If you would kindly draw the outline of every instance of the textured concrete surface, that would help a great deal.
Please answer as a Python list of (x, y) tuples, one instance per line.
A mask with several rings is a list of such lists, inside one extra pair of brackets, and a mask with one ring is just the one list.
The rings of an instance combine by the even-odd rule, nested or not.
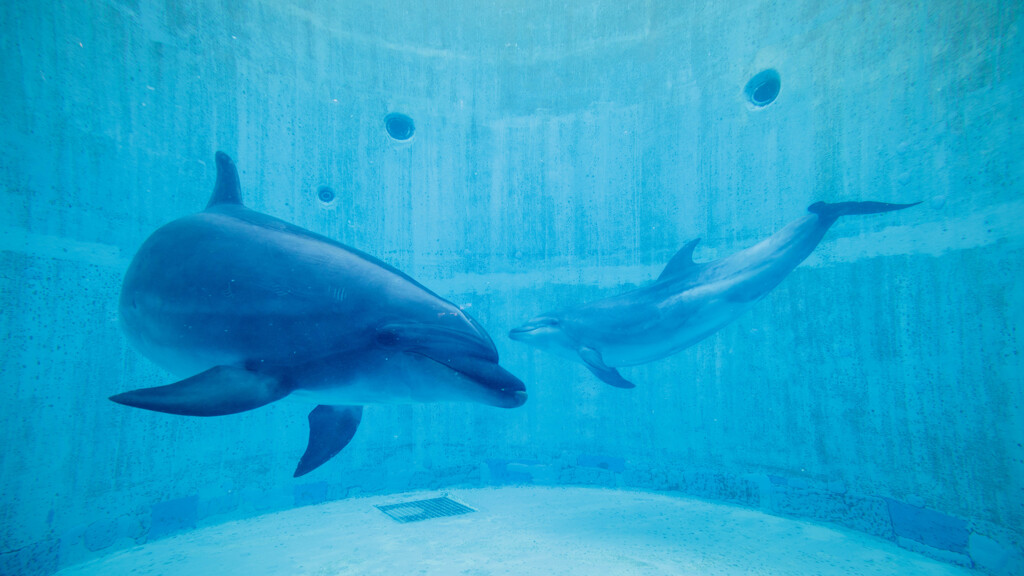
[[(524, 2), (463, 9), (460, 3), (95, 0), (86, 3), (0, 3), (0, 276), (0, 481), (0, 567), (36, 574), (180, 529), (345, 496), (514, 478), (666, 487), (883, 531), (890, 501), (942, 514), (955, 539), (935, 538), (912, 522), (899, 542), (909, 546), (949, 545), (997, 575), (1020, 568), (1024, 517), (1024, 417), (1020, 337), (1024, 308), (1020, 94), (1024, 92), (1020, 2), (839, 3), (754, 1), (680, 4), (668, 1)], [(214, 178), (213, 152), (221, 148), (237, 157), (246, 203), (381, 257), (467, 309), (493, 334), (505, 365), (527, 382), (531, 401), (514, 412), (475, 406), (371, 407), (348, 449), (303, 484), (289, 475), (306, 442), (306, 406), (285, 403), (220, 419), (189, 419), (126, 409), (105, 400), (115, 392), (167, 383), (169, 377), (126, 346), (115, 323), (119, 282), (132, 254), (155, 227), (204, 206)], [(813, 202), (859, 199), (925, 203), (898, 214), (840, 221), (809, 260), (747, 316), (675, 357), (623, 372), (639, 388), (616, 391), (596, 381), (582, 367), (507, 341), (504, 331), (545, 309), (611, 294), (650, 280), (686, 240), (701, 236), (698, 260), (729, 254), (774, 233)], [(742, 97), (746, 82), (766, 67), (780, 72), (782, 91), (773, 105), (754, 111)], [(418, 126), (413, 141), (397, 145), (384, 134), (383, 117), (392, 110), (409, 114)], [(315, 197), (319, 185), (332, 186), (338, 197), (328, 206)], [(590, 454), (606, 458), (607, 469), (585, 465)]]
[(577, 488), (506, 488), (451, 491), (448, 497), (477, 510), (467, 514), (400, 524), (385, 515), (374, 506), (437, 497), (438, 493), (418, 493), (354, 499), (226, 523), (116, 553), (109, 557), (61, 570), (60, 576), (135, 574), (139, 576), (167, 576), (203, 574), (290, 575), (328, 576), (349, 574), (514, 575), (544, 574), (571, 575), (785, 576), (811, 574), (819, 576), (967, 576), (976, 572), (928, 559), (862, 533), (771, 516), (738, 507), (649, 493)]

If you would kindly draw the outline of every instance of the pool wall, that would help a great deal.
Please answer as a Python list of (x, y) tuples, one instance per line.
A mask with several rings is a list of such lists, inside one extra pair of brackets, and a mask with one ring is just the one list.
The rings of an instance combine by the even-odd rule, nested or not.
[[(674, 490), (796, 516), (838, 522), (992, 574), (1024, 574), (1024, 422), (1021, 344), (1024, 282), (1020, 95), (1024, 92), (1021, 3), (740, 2), (680, 4), (668, 1), (524, 2), (467, 9), (458, 2), (176, 2), (99, 0), (58, 5), (7, 2), (0, 6), (0, 139), (0, 320), (5, 342), (0, 354), (0, 475), (0, 573), (36, 574), (199, 525), (358, 494), (506, 483), (583, 484)], [(323, 468), (297, 481), (290, 476), (306, 442), (306, 406), (287, 402), (217, 419), (184, 418), (125, 408), (106, 400), (114, 392), (169, 383), (171, 376), (128, 347), (116, 323), (119, 285), (130, 258), (153, 229), (204, 207), (213, 184), (215, 149), (237, 159), (246, 205), (342, 241), (391, 263), (473, 315), (493, 336), (505, 366), (525, 380), (531, 400), (516, 411), (466, 405), (369, 406), (353, 443)], [(714, 259), (754, 244), (795, 219), (814, 201), (924, 202), (902, 213), (841, 219), (810, 258), (749, 313), (694, 347), (667, 359), (622, 371), (638, 388), (611, 389), (579, 365), (507, 340), (506, 330), (545, 310), (608, 295), (650, 282), (681, 245), (698, 236), (697, 261)], [(767, 70), (779, 75), (779, 97), (761, 108), (749, 100), (748, 81)], [(395, 141), (384, 128), (390, 113), (406, 114), (416, 125), (411, 140)]]

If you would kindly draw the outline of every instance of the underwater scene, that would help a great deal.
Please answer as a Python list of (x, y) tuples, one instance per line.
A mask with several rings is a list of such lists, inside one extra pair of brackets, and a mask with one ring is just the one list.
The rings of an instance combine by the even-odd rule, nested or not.
[(84, 0), (0, 3), (0, 327), (0, 481), (0, 575), (455, 575), (1024, 575), (1024, 186), (1024, 6), (1021, 2), (554, 0), (461, 2), (454, 0)]

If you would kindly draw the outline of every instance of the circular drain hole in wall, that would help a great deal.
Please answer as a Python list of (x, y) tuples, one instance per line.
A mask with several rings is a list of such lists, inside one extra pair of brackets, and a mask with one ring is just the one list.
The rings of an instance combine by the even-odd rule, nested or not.
[(336, 197), (336, 193), (331, 187), (327, 186), (320, 186), (317, 190), (317, 196), (320, 201), (325, 204), (331, 203)]
[(399, 141), (405, 141), (410, 139), (414, 135), (415, 127), (413, 120), (409, 116), (398, 113), (391, 113), (384, 118), (386, 130), (390, 137)]
[(781, 80), (777, 71), (769, 69), (756, 74), (747, 84), (744, 91), (749, 102), (754, 106), (759, 108), (767, 106), (776, 100), (781, 88)]

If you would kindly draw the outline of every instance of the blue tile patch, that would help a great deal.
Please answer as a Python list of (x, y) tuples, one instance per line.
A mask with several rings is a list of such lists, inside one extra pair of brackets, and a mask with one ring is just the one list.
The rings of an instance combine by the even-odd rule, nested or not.
[(0, 574), (26, 576), (47, 576), (57, 571), (58, 567), (58, 556), (61, 544), (56, 540), (44, 540), (13, 551), (0, 554)]
[(298, 485), (294, 487), (294, 504), (296, 507), (323, 503), (327, 500), (328, 484), (323, 481), (314, 483)]
[(917, 507), (903, 502), (887, 499), (888, 507), (895, 534), (940, 550), (946, 550), (963, 554), (967, 553), (970, 532), (967, 526), (967, 521), (935, 511)]
[(203, 519), (217, 515), (227, 514), (238, 509), (240, 501), (239, 493), (235, 492), (229, 493), (216, 497), (199, 501), (198, 514), (199, 519)]
[(581, 467), (589, 467), (602, 469), (617, 473), (622, 473), (625, 469), (625, 462), (624, 458), (616, 457), (608, 457), (597, 455), (580, 455), (577, 460), (577, 465)]
[(83, 542), (86, 548), (93, 552), (104, 549), (110, 546), (115, 542), (119, 535), (119, 523), (117, 519), (112, 520), (103, 520), (92, 523), (85, 531), (83, 537)]
[(151, 523), (148, 538), (151, 541), (182, 530), (194, 529), (196, 525), (198, 516), (198, 496), (194, 495), (156, 504), (152, 507), (151, 516)]
[(497, 484), (520, 483), (518, 484), (531, 483), (533, 480), (533, 475), (524, 471), (513, 469), (509, 469), (509, 464), (520, 464), (526, 466), (537, 465), (541, 462), (533, 460), (517, 460), (489, 459), (485, 461), (488, 468), (492, 483)]

